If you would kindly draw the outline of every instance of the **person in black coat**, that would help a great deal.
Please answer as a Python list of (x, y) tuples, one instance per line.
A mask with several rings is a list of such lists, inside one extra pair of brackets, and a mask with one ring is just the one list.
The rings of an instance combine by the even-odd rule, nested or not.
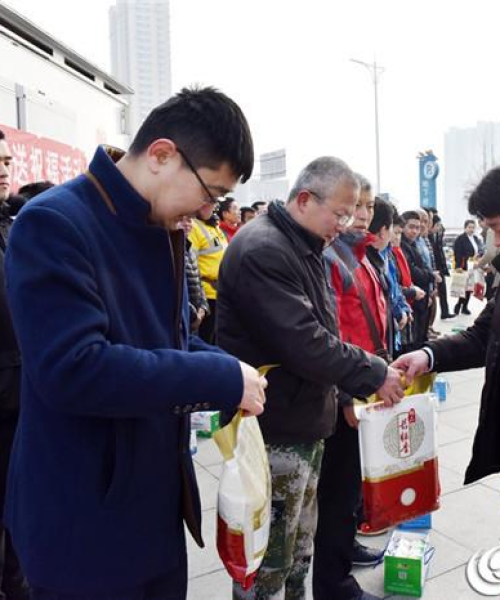
[(202, 321), (210, 312), (208, 301), (202, 284), (199, 269), (197, 256), (188, 237), (192, 227), (192, 217), (184, 217), (179, 224), (179, 228), (183, 229), (186, 235), (185, 244), (185, 268), (188, 294), (190, 317), (190, 329), (195, 334), (198, 330)]
[(420, 233), (420, 214), (416, 211), (407, 211), (401, 215), (405, 223), (402, 236), (401, 247), (409, 266), (411, 275), (412, 282), (427, 293), (424, 298), (415, 301), (413, 305), (414, 313), (414, 339), (412, 344), (413, 349), (421, 347), (422, 343), (427, 339), (430, 312), (428, 299), (431, 291), (436, 281), (434, 273), (430, 268), (426, 266), (422, 257), (416, 245), (416, 240)]
[(436, 267), (440, 274), (442, 281), (437, 284), (438, 293), (441, 312), (441, 319), (446, 319), (453, 318), (454, 314), (449, 312), (447, 293), (446, 277), (450, 275), (444, 250), (443, 237), (444, 239), (444, 228), (441, 219), (437, 213), (434, 213), (432, 217), (432, 226), (429, 235), (429, 239), (433, 248), (436, 263)]
[(4, 258), (9, 233), (12, 221), (8, 204), (10, 185), (10, 169), (12, 157), (4, 135), (0, 130), (0, 599), (17, 600), (28, 600), (29, 592), (8, 532), (3, 523), (3, 516), (8, 467), (19, 414), (19, 402), (21, 359), (7, 302), (4, 271)]
[[(467, 271), (468, 267), (468, 260), (482, 253), (483, 249), (483, 244), (479, 237), (474, 234), (476, 222), (470, 219), (465, 221), (464, 226), (464, 232), (456, 238), (454, 244), (455, 268)], [(466, 291), (465, 297), (459, 299), (454, 309), (455, 314), (459, 314), (460, 311), (467, 315), (471, 314), (468, 306), (471, 295), (471, 291)]]
[[(494, 298), (490, 300), (472, 326), (465, 331), (430, 342), (421, 350), (401, 356), (393, 363), (393, 367), (405, 370), (407, 382), (418, 374), (429, 371), (445, 372), (485, 367), (485, 380), (482, 392), (478, 426), (475, 435), (471, 460), (466, 471), (464, 484), (468, 484), (494, 473), (500, 472), (500, 402), (498, 382), (500, 375), (500, 301), (497, 293)], [(500, 167), (496, 167), (488, 172), (471, 195), (469, 201), (469, 212), (483, 218), (488, 226), (495, 232), (495, 246), (500, 247)], [(491, 261), (495, 268), (500, 268), (500, 256)]]

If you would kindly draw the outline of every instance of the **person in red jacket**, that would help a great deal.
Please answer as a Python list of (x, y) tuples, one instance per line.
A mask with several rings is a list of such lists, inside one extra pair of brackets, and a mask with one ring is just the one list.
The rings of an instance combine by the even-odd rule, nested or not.
[(240, 209), (235, 199), (231, 197), (227, 197), (227, 198), (219, 202), (218, 212), (219, 220), (219, 226), (226, 236), (228, 243), (229, 243), (238, 230), (241, 223), (241, 214)]
[[(313, 568), (313, 594), (315, 600), (376, 600), (375, 596), (363, 591), (351, 573), (352, 564), (366, 566), (375, 564), (380, 560), (382, 552), (366, 547), (355, 540), (357, 521), (357, 512), (361, 499), (361, 474), (358, 441), (357, 420), (354, 414), (353, 398), (340, 390), (339, 397), (339, 407), (335, 434), (326, 440), (318, 489), (318, 523), (315, 541)], [(387, 320), (386, 300), (376, 271), (366, 256), (366, 248), (376, 237), (368, 231), (374, 212), (375, 201), (370, 184), (365, 178), (358, 176), (360, 183), (360, 194), (354, 213), (354, 220), (324, 253), (328, 278), (332, 287), (341, 340), (358, 346), (371, 353), (383, 356), (387, 350), (386, 340)]]

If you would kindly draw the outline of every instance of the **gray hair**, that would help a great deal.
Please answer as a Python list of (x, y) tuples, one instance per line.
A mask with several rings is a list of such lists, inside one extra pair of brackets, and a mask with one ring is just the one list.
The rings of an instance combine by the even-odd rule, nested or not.
[(359, 173), (354, 173), (355, 176), (358, 181), (360, 187), (360, 191), (365, 192), (371, 192), (372, 188), (372, 186), (369, 180), (365, 177)]
[(320, 201), (323, 201), (329, 196), (334, 193), (336, 186), (341, 182), (351, 183), (355, 188), (359, 189), (360, 184), (355, 174), (345, 162), (335, 157), (319, 157), (307, 165), (300, 173), (288, 197), (288, 203), (295, 199), (301, 190), (308, 190), (314, 193)]

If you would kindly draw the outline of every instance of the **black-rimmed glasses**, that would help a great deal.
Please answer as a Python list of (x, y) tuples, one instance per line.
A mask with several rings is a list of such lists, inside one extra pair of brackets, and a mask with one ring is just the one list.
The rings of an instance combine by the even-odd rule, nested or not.
[(196, 169), (188, 158), (184, 151), (177, 147), (177, 150), (190, 170), (194, 174), (207, 196), (207, 198), (203, 201), (208, 204), (215, 205), (219, 203), (224, 197), (215, 197), (210, 191), (208, 187), (201, 177), (198, 173)]

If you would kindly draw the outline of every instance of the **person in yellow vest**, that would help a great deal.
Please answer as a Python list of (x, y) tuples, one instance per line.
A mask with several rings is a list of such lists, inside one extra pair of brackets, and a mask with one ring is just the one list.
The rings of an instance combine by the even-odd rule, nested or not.
[(227, 238), (218, 225), (218, 218), (214, 213), (215, 205), (206, 205), (199, 210), (189, 237), (192, 249), (196, 254), (203, 287), (208, 301), (210, 312), (206, 315), (199, 328), (198, 335), (208, 343), (214, 343), (215, 317), (219, 268), (226, 248), (228, 244)]

